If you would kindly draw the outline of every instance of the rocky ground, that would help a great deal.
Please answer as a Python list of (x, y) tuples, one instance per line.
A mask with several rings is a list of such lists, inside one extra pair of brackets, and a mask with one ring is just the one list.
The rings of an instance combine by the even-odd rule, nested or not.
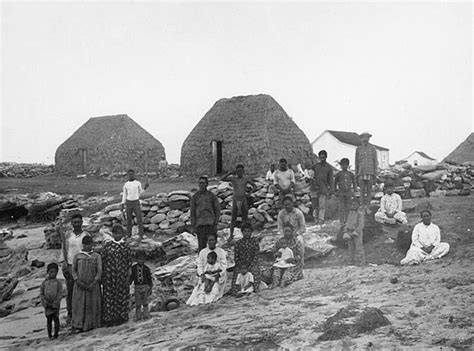
[[(183, 307), (169, 312), (153, 312), (151, 320), (137, 323), (131, 321), (121, 326), (101, 329), (73, 336), (63, 330), (58, 340), (51, 342), (46, 339), (44, 314), (38, 303), (38, 288), (44, 275), (44, 269), (28, 268), (8, 303), (15, 304), (18, 311), (0, 319), (0, 347), (12, 349), (65, 349), (87, 349), (238, 348), (293, 348), (297, 347), (351, 349), (422, 348), (449, 349), (472, 348), (474, 343), (474, 272), (473, 268), (474, 248), (474, 214), (473, 210), (474, 196), (446, 197), (429, 199), (435, 221), (442, 229), (442, 240), (451, 243), (451, 252), (443, 259), (413, 267), (402, 267), (397, 264), (404, 254), (396, 249), (397, 228), (387, 228), (365, 246), (368, 267), (346, 266), (346, 250), (339, 248), (325, 258), (306, 262), (305, 279), (284, 289), (264, 290), (259, 294), (238, 299), (226, 297), (211, 306)], [(45, 250), (41, 248), (44, 240), (42, 227), (15, 229), (14, 238), (5, 242), (12, 248), (27, 247), (29, 262), (36, 257), (47, 262), (59, 258), (59, 250)], [(370, 331), (361, 329), (362, 313), (369, 308), (378, 308), (388, 320), (388, 324)], [(333, 234), (337, 228), (337, 223), (332, 223), (323, 229)], [(418, 221), (417, 213), (410, 213), (409, 219), (411, 225)], [(427, 199), (411, 200), (419, 203)], [(22, 233), (28, 237), (17, 239)]]

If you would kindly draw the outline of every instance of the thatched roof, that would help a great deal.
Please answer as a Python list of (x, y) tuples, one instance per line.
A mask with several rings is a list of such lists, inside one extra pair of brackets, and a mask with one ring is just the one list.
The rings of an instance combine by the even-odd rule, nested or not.
[(474, 162), (474, 133), (471, 133), (465, 140), (442, 161), (460, 164), (466, 162)]
[(91, 118), (63, 143), (58, 147), (55, 157), (56, 171), (64, 173), (78, 173), (94, 171), (102, 172), (123, 171), (130, 167), (140, 171), (157, 171), (160, 159), (166, 154), (163, 145), (155, 138), (127, 115), (115, 115)]
[(223, 170), (233, 169), (238, 162), (245, 165), (247, 171), (254, 173), (263, 172), (268, 168), (270, 163), (276, 163), (280, 157), (285, 157), (292, 163), (311, 161), (313, 155), (311, 147), (306, 136), (278, 103), (269, 95), (259, 94), (261, 95), (240, 96), (218, 100), (194, 128), (183, 143), (181, 154), (181, 170), (186, 173), (205, 174), (212, 174), (212, 153), (210, 145), (213, 140), (222, 142), (222, 150)]

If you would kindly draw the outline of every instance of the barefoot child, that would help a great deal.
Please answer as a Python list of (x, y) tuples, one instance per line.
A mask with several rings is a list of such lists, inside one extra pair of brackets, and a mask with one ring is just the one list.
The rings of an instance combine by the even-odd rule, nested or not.
[(352, 264), (356, 264), (361, 266), (365, 264), (365, 254), (363, 246), (363, 231), (365, 220), (365, 213), (359, 210), (359, 202), (356, 198), (351, 201), (351, 209), (347, 217), (347, 221), (345, 226), (343, 230), (343, 239), (348, 241), (348, 246), (349, 254)]
[[(41, 303), (45, 309), (45, 313), (47, 320), (47, 330), (49, 339), (57, 339), (60, 325), (59, 320), (60, 303), (63, 296), (63, 290), (61, 282), (57, 279), (58, 267), (57, 263), (50, 263), (47, 267), (47, 276), (41, 285), (40, 292)], [(54, 321), (54, 334), (52, 334), (52, 325)]]
[(282, 268), (286, 268), (294, 266), (294, 264), (288, 263), (287, 259), (291, 261), (294, 257), (293, 252), (288, 246), (288, 244), (285, 244), (285, 247), (280, 248), (277, 253), (276, 256), (276, 260), (274, 264), (272, 265), (275, 267)]
[(148, 300), (152, 290), (153, 285), (152, 281), (151, 272), (149, 268), (145, 263), (145, 253), (140, 250), (137, 254), (137, 262), (132, 267), (132, 272), (130, 280), (130, 284), (135, 283), (135, 301), (136, 315), (135, 320), (138, 321), (142, 319), (149, 319)]
[(255, 291), (254, 275), (253, 277), (253, 275), (248, 268), (249, 267), (244, 267), (241, 271), (237, 276), (235, 283), (237, 291), (236, 295), (238, 297), (246, 295), (249, 295)]
[(340, 225), (343, 226), (347, 220), (347, 216), (350, 210), (351, 206), (351, 201), (353, 193), (357, 190), (356, 179), (354, 174), (348, 170), (349, 164), (349, 159), (345, 158), (341, 158), (340, 164), (342, 169), (335, 177), (335, 187), (338, 200), (339, 217)]
[(223, 181), (231, 181), (233, 188), (233, 197), (231, 219), (229, 242), (233, 240), (233, 235), (235, 226), (236, 224), (237, 218), (241, 213), (242, 223), (247, 221), (248, 214), (247, 191), (247, 184), (251, 185), (254, 190), (256, 186), (255, 183), (250, 179), (244, 176), (244, 166), (240, 164), (236, 166), (236, 170), (229, 172), (220, 179)]
[[(275, 246), (276, 251), (275, 254), (276, 261), (273, 266), (272, 284), (269, 288), (282, 287), (286, 287), (297, 275), (301, 275), (298, 269), (302, 269), (302, 267), (296, 267), (297, 262), (302, 260), (302, 250), (304, 249), (301, 242), (294, 237), (294, 230), (293, 226), (286, 224), (283, 229), (284, 237), (279, 240)], [(293, 251), (292, 247), (298, 250), (298, 255)]]
[(204, 285), (205, 283), (204, 292), (207, 294), (211, 292), (215, 284), (215, 282), (219, 280), (222, 269), (217, 260), (217, 254), (214, 252), (210, 252), (207, 256), (207, 263), (204, 269), (204, 273), (202, 277)]

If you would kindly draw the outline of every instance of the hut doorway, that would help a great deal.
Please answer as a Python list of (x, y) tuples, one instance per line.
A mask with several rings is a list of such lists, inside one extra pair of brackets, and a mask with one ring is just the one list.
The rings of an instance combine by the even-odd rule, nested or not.
[(82, 148), (80, 149), (79, 150), (80, 159), (82, 174), (85, 174), (87, 171), (87, 149)]
[(212, 145), (213, 166), (213, 171), (214, 175), (221, 174), (222, 174), (223, 167), (222, 156), (222, 141), (219, 141), (213, 140), (211, 145)]

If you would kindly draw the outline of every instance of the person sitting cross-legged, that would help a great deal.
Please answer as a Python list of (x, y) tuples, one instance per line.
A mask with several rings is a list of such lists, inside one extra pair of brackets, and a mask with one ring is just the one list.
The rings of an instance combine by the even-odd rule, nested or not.
[(422, 221), (422, 223), (419, 223), (414, 227), (412, 235), (412, 242), (405, 258), (400, 261), (401, 265), (409, 265), (418, 264), (424, 261), (438, 259), (444, 256), (449, 252), (450, 246), (448, 243), (442, 242), (440, 240), (440, 230), (438, 226), (431, 221), (432, 215), (429, 210), (425, 210), (420, 213)]
[(385, 224), (395, 224), (399, 223), (406, 224), (407, 222), (407, 218), (406, 214), (402, 210), (402, 200), (400, 196), (394, 192), (394, 187), (392, 183), (387, 183), (384, 188), (385, 188), (385, 195), (382, 196), (379, 210), (375, 214), (375, 220), (380, 223)]

